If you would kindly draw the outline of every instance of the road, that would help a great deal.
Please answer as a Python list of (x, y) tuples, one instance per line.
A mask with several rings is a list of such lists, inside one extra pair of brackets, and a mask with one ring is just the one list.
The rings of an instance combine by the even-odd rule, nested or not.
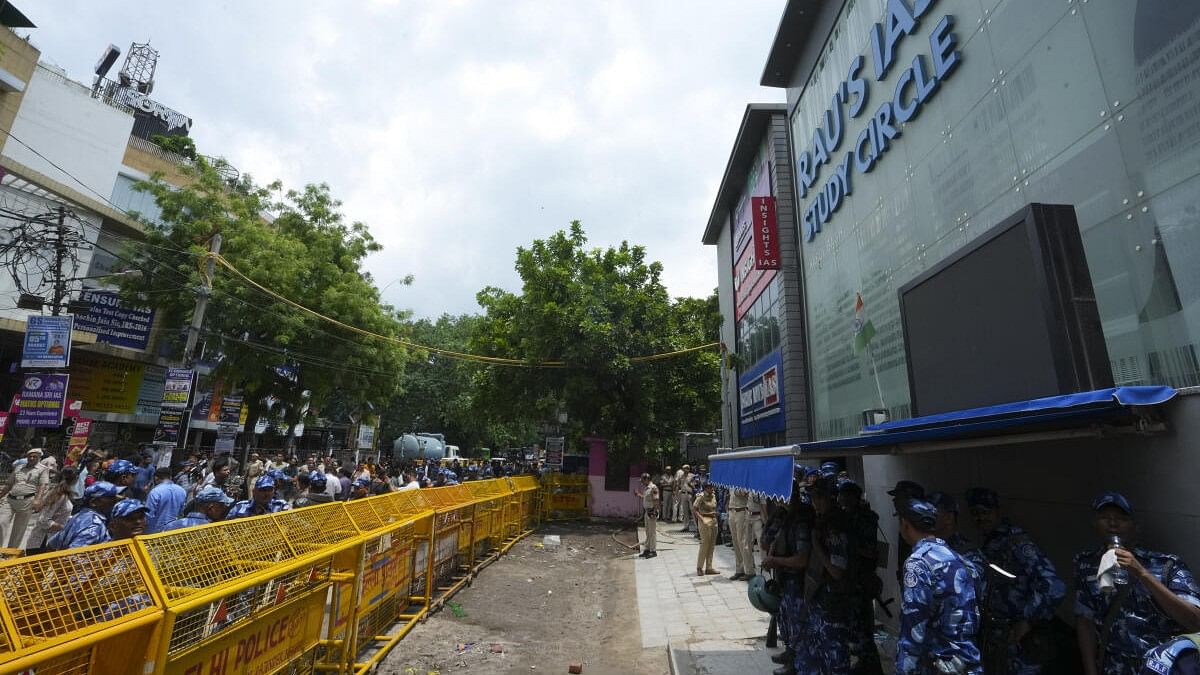
[[(395, 647), (377, 672), (410, 675), (462, 672), (479, 673), (566, 673), (571, 662), (583, 663), (583, 674), (658, 675), (668, 672), (666, 649), (642, 647), (632, 552), (613, 538), (632, 544), (638, 535), (631, 524), (596, 523), (545, 524), (491, 565), (480, 572), (471, 586), (454, 595), (445, 608), (417, 627)], [(559, 535), (562, 544), (556, 548), (543, 546), (544, 535)]]

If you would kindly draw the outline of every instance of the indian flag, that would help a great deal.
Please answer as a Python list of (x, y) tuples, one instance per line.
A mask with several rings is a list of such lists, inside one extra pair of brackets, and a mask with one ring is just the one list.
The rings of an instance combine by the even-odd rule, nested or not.
[(854, 347), (856, 352), (860, 352), (864, 350), (876, 333), (875, 328), (867, 315), (864, 302), (861, 293), (856, 293), (855, 310), (855, 316), (853, 324), (854, 340)]

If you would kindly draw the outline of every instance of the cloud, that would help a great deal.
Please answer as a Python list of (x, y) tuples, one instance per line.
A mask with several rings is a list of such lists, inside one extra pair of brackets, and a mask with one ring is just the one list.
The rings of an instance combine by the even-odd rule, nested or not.
[(84, 79), (101, 48), (110, 41), (122, 47), (149, 35), (161, 55), (154, 97), (194, 117), (193, 135), (203, 152), (226, 156), (236, 166), (264, 181), (279, 177), (292, 186), (314, 181), (329, 182), (349, 218), (366, 222), (386, 248), (367, 263), (380, 286), (412, 272), (413, 286), (391, 285), (385, 299), (420, 316), (478, 311), (474, 294), (484, 286), (519, 287), (512, 263), (516, 248), (581, 218), (593, 244), (640, 243), (666, 267), (664, 277), (673, 295), (705, 295), (716, 286), (716, 250), (698, 244), (745, 103), (782, 100), (784, 92), (756, 86), (783, 5), (778, 0), (737, 3), (547, 2), (459, 2), (409, 3), (375, 0), (368, 3), (202, 3), (150, 6), (130, 1), (108, 3), (66, 2), (37, 9), (33, 41), (77, 78)]

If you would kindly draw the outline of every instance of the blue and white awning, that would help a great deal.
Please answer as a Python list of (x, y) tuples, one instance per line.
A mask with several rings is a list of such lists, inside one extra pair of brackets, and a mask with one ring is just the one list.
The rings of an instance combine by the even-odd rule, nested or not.
[(710, 472), (709, 481), (731, 489), (745, 489), (763, 499), (789, 500), (791, 496), (795, 454), (799, 451), (799, 446), (790, 445), (771, 448), (709, 455)]

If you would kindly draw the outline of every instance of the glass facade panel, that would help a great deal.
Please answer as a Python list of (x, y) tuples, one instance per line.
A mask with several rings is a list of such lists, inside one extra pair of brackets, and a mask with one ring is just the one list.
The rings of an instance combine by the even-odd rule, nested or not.
[[(884, 19), (884, 2), (857, 2), (844, 13), (838, 44), (861, 46), (857, 53), (837, 46), (796, 105), (791, 122), (795, 157), (812, 150), (813, 134), (856, 53), (865, 56), (868, 102), (859, 118), (845, 120), (842, 140), (798, 204), (802, 216), (809, 209), (864, 129), (875, 139), (878, 107), (893, 100), (898, 77), (920, 55), (933, 66), (932, 32), (944, 15), (953, 15), (962, 58), (956, 70), (924, 100), (917, 115), (902, 126), (868, 173), (850, 168), (852, 190), (809, 242), (801, 225), (814, 434), (820, 439), (856, 433), (863, 410), (887, 406), (896, 418), (909, 416), (908, 386), (897, 289), (1031, 201), (1074, 205), (1081, 228), (1115, 380), (1120, 384), (1200, 385), (1200, 95), (1200, 77), (1193, 66), (1200, 56), (1200, 4), (1163, 0), (1094, 0), (1088, 3), (1030, 2), (1023, 0), (939, 0), (899, 44), (894, 64), (883, 81), (874, 81), (869, 42), (852, 35)], [(856, 328), (869, 321), (876, 331), (864, 348), (856, 342)]]

